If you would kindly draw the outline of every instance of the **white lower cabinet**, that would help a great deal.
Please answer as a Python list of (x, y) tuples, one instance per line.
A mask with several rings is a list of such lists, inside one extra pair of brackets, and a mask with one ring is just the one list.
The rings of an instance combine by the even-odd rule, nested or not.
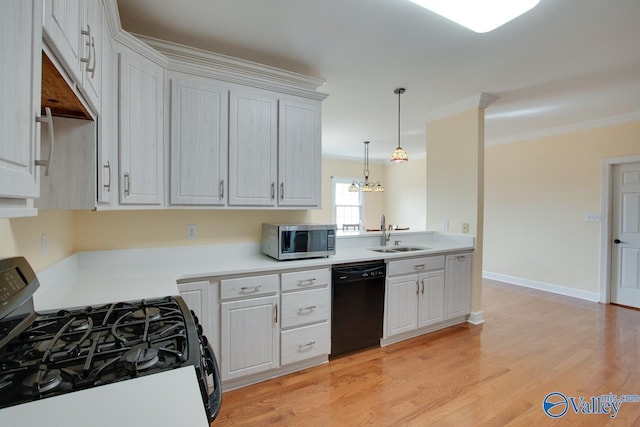
[(429, 257), (392, 261), (388, 265), (388, 272), (391, 277), (387, 277), (386, 296), (384, 338), (414, 331), (444, 321), (445, 303), (445, 260), (444, 256)]
[(328, 320), (320, 323), (282, 331), (281, 334), (281, 361), (282, 365), (300, 361), (318, 356), (327, 355), (330, 351), (330, 329)]
[(446, 319), (464, 316), (470, 313), (471, 299), (471, 254), (463, 254), (447, 255), (446, 260)]
[[(280, 364), (280, 321), (278, 288), (271, 287), (275, 278), (277, 284), (277, 275), (266, 275), (232, 279), (220, 280), (220, 286), (222, 302), (220, 306), (221, 350), (220, 364), (222, 380), (228, 380), (278, 368)], [(231, 301), (226, 298), (237, 298)], [(239, 294), (243, 298), (237, 300)]]
[(219, 326), (220, 312), (220, 306), (218, 296), (218, 283), (207, 281), (194, 282), (177, 284), (179, 293), (189, 308), (197, 316), (204, 333), (212, 347), (218, 360), (220, 356), (220, 330)]

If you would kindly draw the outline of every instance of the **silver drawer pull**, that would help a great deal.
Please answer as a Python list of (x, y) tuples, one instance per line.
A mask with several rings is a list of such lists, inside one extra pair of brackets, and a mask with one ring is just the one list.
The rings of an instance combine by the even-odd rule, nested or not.
[(416, 270), (424, 270), (425, 268), (425, 264), (419, 264), (414, 266)]
[(464, 255), (459, 255), (455, 258), (459, 261), (464, 261), (466, 258), (466, 256)]
[(314, 345), (317, 343), (315, 341), (311, 341), (311, 342), (305, 344), (299, 345), (298, 346), (298, 350), (309, 349)]
[(309, 279), (301, 280), (298, 282), (298, 286), (308, 286), (313, 285), (316, 280), (316, 278), (311, 278)]
[(298, 309), (298, 312), (301, 314), (307, 314), (314, 311), (316, 308), (316, 306), (314, 305)]
[(240, 290), (241, 293), (254, 293), (259, 291), (260, 290), (262, 286), (260, 285), (256, 285), (258, 286), (248, 287), (241, 287)]

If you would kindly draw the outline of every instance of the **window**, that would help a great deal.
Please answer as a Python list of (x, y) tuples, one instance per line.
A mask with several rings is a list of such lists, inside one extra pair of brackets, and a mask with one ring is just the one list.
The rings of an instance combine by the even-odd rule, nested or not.
[(348, 189), (354, 180), (354, 178), (341, 177), (332, 177), (334, 216), (335, 222), (339, 231), (356, 231), (360, 230), (364, 221), (364, 199), (361, 191), (355, 192), (349, 192)]

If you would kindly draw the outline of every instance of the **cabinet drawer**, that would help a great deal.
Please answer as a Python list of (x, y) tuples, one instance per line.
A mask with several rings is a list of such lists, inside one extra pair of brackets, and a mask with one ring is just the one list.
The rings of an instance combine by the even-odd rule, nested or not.
[(231, 279), (224, 279), (220, 281), (221, 285), (221, 300), (249, 296), (265, 295), (263, 294), (276, 293), (278, 290), (279, 280), (278, 275), (268, 275), (244, 277)]
[(418, 272), (437, 269), (443, 269), (445, 264), (445, 256), (433, 256), (431, 257), (426, 257), (407, 259), (395, 261), (389, 261), (388, 266), (387, 275), (390, 276), (413, 273)]
[(286, 328), (294, 326), (312, 323), (329, 319), (330, 307), (330, 290), (327, 286), (323, 288), (282, 294), (282, 314), (281, 327)]
[(281, 332), (281, 365), (283, 365), (310, 358), (323, 355), (328, 355), (330, 351), (330, 330), (328, 321), (319, 324), (307, 326)]
[(331, 277), (330, 269), (326, 268), (324, 269), (307, 270), (298, 272), (284, 273), (281, 276), (281, 281), (282, 291), (302, 289), (316, 286), (327, 285), (330, 283)]

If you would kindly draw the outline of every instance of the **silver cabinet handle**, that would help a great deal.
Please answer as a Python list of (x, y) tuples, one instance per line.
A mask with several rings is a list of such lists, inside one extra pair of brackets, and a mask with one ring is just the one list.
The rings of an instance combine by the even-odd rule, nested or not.
[(415, 270), (424, 270), (425, 268), (425, 264), (414, 265)]
[(421, 292), (424, 296), (425, 284), (425, 279), (422, 279), (421, 283), (422, 285), (421, 290)]
[(53, 155), (55, 143), (53, 124), (53, 118), (50, 107), (45, 107), (46, 117), (36, 117), (36, 121), (40, 123), (47, 123), (48, 125), (50, 140), (50, 150), (49, 155), (47, 160), (36, 160), (35, 163), (36, 166), (44, 166), (45, 170), (44, 175), (49, 177), (49, 171), (52, 165)]
[(107, 162), (103, 167), (105, 169), (107, 169), (108, 173), (108, 182), (107, 184), (103, 184), (104, 189), (108, 192), (111, 192), (112, 172), (109, 159)]
[(261, 285), (256, 285), (258, 286), (246, 287), (241, 287), (240, 289), (241, 293), (254, 293), (259, 291), (262, 287)]
[(124, 173), (124, 190), (125, 196), (129, 196), (130, 195), (130, 191), (131, 181), (130, 175), (127, 171), (127, 173)]
[(312, 346), (316, 344), (316, 342), (314, 341), (312, 341), (305, 344), (298, 345), (298, 349), (301, 350), (305, 348), (306, 347), (310, 348)]
[(459, 261), (464, 261), (466, 258), (466, 256), (464, 255), (459, 255), (455, 258)]
[(301, 280), (298, 282), (298, 286), (309, 286), (314, 284), (316, 280), (316, 278), (311, 278), (309, 279)]
[(275, 312), (274, 323), (278, 324), (278, 305), (276, 302), (274, 310)]
[(284, 199), (284, 182), (281, 182), (280, 187), (280, 198), (283, 199)]
[(87, 64), (85, 68), (86, 71), (89, 71), (89, 67), (91, 62), (91, 58), (92, 54), (91, 49), (91, 37), (92, 39), (90, 25), (87, 25), (87, 30), (81, 30), (81, 35), (87, 36), (88, 40), (85, 44), (88, 48), (89, 46), (88, 53), (88, 57), (84, 57), (80, 58), (80, 62)]
[(275, 198), (275, 182), (272, 182), (271, 185), (271, 199), (274, 200)]
[(90, 73), (91, 73), (91, 79), (93, 79), (95, 75), (96, 65), (96, 53), (95, 40), (93, 36), (91, 37), (90, 50), (92, 54), (90, 52), (90, 57), (92, 56), (93, 58), (93, 66), (90, 68), (88, 63), (87, 66), (86, 71)]
[(303, 308), (299, 308), (298, 311), (299, 314), (307, 314), (313, 312), (317, 307), (314, 305)]
[(419, 293), (419, 282), (420, 281), (416, 280), (416, 295), (420, 294)]
[(224, 180), (223, 178), (220, 182), (220, 199), (224, 199)]

